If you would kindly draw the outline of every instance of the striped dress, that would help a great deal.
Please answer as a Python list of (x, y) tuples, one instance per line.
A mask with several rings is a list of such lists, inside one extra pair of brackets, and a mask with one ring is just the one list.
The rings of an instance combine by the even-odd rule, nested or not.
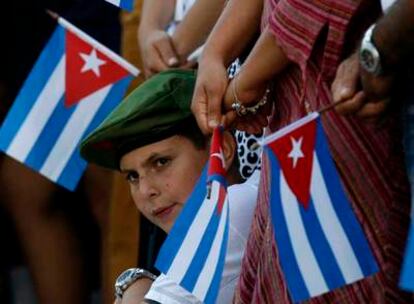
[[(414, 303), (413, 296), (398, 289), (397, 284), (408, 228), (410, 207), (409, 190), (403, 159), (399, 122), (390, 112), (388, 120), (380, 125), (368, 124), (354, 117), (342, 117), (331, 111), (322, 115), (322, 122), (329, 141), (330, 150), (355, 213), (361, 224), (380, 267), (380, 272), (363, 280), (310, 300), (305, 303)], [(272, 132), (302, 117), (309, 110), (316, 110), (332, 102), (330, 88), (338, 64), (352, 51), (366, 28), (380, 13), (379, 1), (349, 0), (269, 0), (265, 3), (262, 26), (268, 25), (283, 50), (294, 63), (275, 80), (273, 95), (276, 102), (268, 132)], [(235, 303), (252, 303), (267, 304), (291, 302), (278, 259), (278, 251), (275, 245), (273, 228), (271, 224), (268, 197), (269, 178), (268, 161), (264, 159), (258, 202), (242, 266), (242, 270), (234, 300)]]

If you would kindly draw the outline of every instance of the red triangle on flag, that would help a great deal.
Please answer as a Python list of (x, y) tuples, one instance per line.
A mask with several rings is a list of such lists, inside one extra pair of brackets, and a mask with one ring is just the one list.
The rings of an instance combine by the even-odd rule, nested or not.
[(218, 174), (224, 177), (226, 173), (225, 170), (225, 162), (222, 149), (223, 139), (223, 128), (220, 126), (214, 129), (211, 141), (210, 152), (209, 163), (208, 174), (209, 176)]
[(123, 78), (130, 74), (127, 70), (121, 66), (99, 50), (70, 31), (66, 30), (66, 78), (65, 82), (66, 88), (65, 106), (69, 107), (77, 103), (83, 98), (100, 89)]
[(316, 120), (314, 119), (309, 122), (293, 130), (272, 142), (268, 145), (272, 150), (279, 161), (280, 166), (287, 183), (291, 190), (295, 195), (300, 203), (306, 208), (308, 207), (310, 198), (310, 187), (312, 171), (314, 150), (316, 134)]

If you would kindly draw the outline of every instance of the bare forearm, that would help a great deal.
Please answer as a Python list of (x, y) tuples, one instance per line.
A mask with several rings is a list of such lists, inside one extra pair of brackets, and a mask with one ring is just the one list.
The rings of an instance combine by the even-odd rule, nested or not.
[(139, 33), (143, 34), (149, 30), (155, 29), (164, 30), (171, 21), (172, 20), (175, 8), (175, 0), (145, 0), (143, 5), (140, 24), (139, 27)]
[(172, 37), (176, 50), (179, 56), (185, 58), (205, 42), (215, 23), (223, 10), (226, 0), (197, 0), (195, 3), (178, 26)]
[(263, 0), (230, 0), (227, 4), (225, 8), (208, 39), (202, 58), (203, 59), (210, 60), (207, 58), (217, 58), (222, 61), (226, 66), (238, 56), (259, 30), (262, 10), (263, 6)]
[(412, 56), (414, 49), (414, 1), (410, 0), (398, 0), (390, 9), (379, 21), (374, 31), (374, 41), (380, 52), (386, 68), (388, 67), (392, 68), (396, 65), (405, 65), (408, 57), (413, 63)]
[(279, 73), (289, 64), (289, 60), (282, 50), (278, 45), (274, 35), (267, 30), (265, 30), (260, 37), (244, 64), (238, 76), (238, 84), (240, 88), (246, 91), (253, 90), (257, 87), (262, 86)]
[(142, 13), (142, 17), (138, 31), (138, 41), (144, 68), (144, 73), (147, 78), (155, 74), (177, 65), (179, 62), (170, 37), (167, 33), (166, 30), (167, 25), (172, 21), (175, 8), (175, 0), (145, 0)]

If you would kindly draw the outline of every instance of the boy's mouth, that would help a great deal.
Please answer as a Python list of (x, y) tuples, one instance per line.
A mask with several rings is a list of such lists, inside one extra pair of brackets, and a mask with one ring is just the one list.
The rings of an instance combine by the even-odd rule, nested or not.
[(152, 211), (153, 216), (161, 218), (167, 216), (173, 211), (174, 207), (178, 204), (174, 203), (170, 205), (165, 207), (161, 207), (156, 209)]

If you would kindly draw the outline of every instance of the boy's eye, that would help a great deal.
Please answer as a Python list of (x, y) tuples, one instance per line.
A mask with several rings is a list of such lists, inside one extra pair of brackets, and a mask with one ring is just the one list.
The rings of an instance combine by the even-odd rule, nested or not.
[(155, 162), (156, 167), (162, 167), (166, 165), (170, 162), (170, 159), (168, 158), (158, 158)]
[(128, 182), (132, 183), (136, 183), (139, 179), (139, 176), (137, 172), (133, 171), (126, 173), (126, 178)]

